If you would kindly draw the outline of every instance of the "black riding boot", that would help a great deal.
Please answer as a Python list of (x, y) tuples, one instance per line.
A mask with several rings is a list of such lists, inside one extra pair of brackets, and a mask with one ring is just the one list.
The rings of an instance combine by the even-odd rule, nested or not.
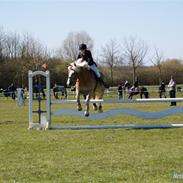
[(101, 76), (100, 78), (97, 78), (99, 82), (103, 84), (105, 87), (105, 88), (109, 88), (109, 86), (104, 80)]

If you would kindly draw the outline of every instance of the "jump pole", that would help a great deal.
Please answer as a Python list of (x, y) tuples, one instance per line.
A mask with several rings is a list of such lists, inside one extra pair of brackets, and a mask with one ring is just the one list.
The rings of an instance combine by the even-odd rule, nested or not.
[[(54, 130), (57, 129), (67, 130), (70, 129), (74, 130), (85, 129), (115, 129), (120, 128), (127, 129), (145, 129), (166, 128), (182, 128), (183, 124), (158, 124), (138, 125), (131, 124), (127, 125), (91, 125), (71, 126), (51, 126), (51, 114), (53, 114), (51, 111), (51, 104), (68, 103), (75, 104), (77, 100), (57, 100), (51, 101), (50, 96), (50, 72), (48, 71), (45, 72), (41, 71), (34, 71), (36, 72), (29, 71), (28, 75), (29, 81), (29, 129), (34, 127), (50, 129)], [(33, 77), (37, 75), (41, 75), (45, 77), (46, 77), (46, 111), (38, 110), (39, 111), (33, 111)], [(145, 99), (125, 100), (93, 100), (89, 101), (92, 103), (96, 102), (109, 103), (137, 103), (156, 102), (169, 102), (173, 101), (178, 102), (183, 102), (183, 98), (168, 98), (164, 99), (152, 98), (150, 99)], [(39, 113), (41, 114), (44, 112), (46, 112), (46, 122), (39, 121), (39, 123), (34, 123), (33, 116), (33, 112)], [(81, 103), (85, 103), (85, 100), (81, 100)], [(182, 108), (181, 111), (182, 113)]]

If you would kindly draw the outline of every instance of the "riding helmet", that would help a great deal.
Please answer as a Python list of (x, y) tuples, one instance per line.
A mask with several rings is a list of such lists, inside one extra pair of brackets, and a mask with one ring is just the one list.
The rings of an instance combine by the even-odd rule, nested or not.
[(87, 48), (86, 44), (80, 44), (79, 46), (79, 50), (83, 50), (87, 49)]

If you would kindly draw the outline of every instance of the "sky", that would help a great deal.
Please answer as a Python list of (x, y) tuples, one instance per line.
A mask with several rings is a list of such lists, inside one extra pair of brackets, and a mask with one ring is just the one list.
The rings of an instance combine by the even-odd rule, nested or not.
[(149, 64), (149, 59), (154, 52), (154, 48), (156, 48), (163, 54), (165, 58), (174, 58), (183, 59), (183, 0), (104, 0), (0, 0), (0, 27), (7, 31), (21, 33), (19, 34), (30, 33), (34, 38), (38, 39), (50, 49), (55, 49), (61, 47), (63, 41), (67, 36), (69, 32), (75, 32), (86, 31), (91, 36), (94, 41), (94, 49), (96, 53), (98, 50), (112, 39), (114, 39), (122, 43), (125, 37), (127, 38), (132, 36), (144, 41), (149, 46), (149, 57), (146, 58), (146, 64)]

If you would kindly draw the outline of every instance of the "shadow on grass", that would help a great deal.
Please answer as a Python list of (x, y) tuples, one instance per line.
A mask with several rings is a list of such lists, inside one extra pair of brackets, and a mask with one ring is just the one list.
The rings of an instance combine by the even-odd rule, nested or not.
[(4, 122), (0, 122), (0, 125), (4, 125), (15, 124), (15, 121), (2, 121)]

